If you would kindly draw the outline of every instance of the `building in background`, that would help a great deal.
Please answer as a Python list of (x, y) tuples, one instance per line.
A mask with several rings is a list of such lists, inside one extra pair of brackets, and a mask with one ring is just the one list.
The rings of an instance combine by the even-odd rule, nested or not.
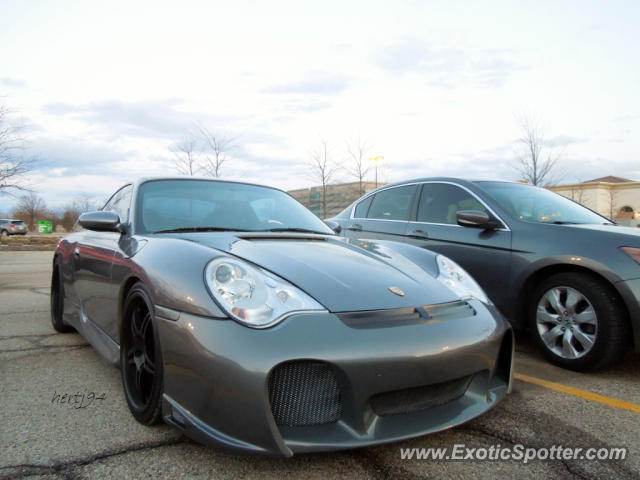
[[(347, 183), (328, 185), (326, 193), (326, 202), (327, 218), (334, 216), (343, 210), (361, 196), (360, 187), (359, 182)], [(322, 198), (322, 186), (315, 186), (317, 187), (306, 188), (289, 191), (287, 192), (299, 201), (314, 213), (321, 218), (323, 217)], [(375, 182), (363, 182), (361, 187), (365, 194), (377, 188)], [(378, 188), (384, 184), (378, 183)]]
[(614, 176), (607, 176), (579, 183), (551, 186), (549, 189), (582, 204), (604, 216), (611, 219), (620, 224), (628, 226), (638, 226), (640, 222), (640, 182)]

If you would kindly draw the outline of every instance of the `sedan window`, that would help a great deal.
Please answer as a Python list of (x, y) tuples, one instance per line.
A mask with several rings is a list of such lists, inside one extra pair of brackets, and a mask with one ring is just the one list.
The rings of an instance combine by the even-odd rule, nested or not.
[(373, 198), (373, 196), (369, 196), (369, 197), (360, 202), (355, 208), (354, 217), (355, 218), (366, 218), (367, 214)]
[(456, 212), (462, 210), (474, 210), (489, 213), (482, 203), (465, 190), (455, 185), (440, 183), (426, 183), (423, 186), (418, 209), (417, 221), (421, 222), (432, 223), (457, 225)]
[(368, 212), (367, 218), (373, 219), (394, 220), (408, 221), (410, 214), (410, 210), (416, 186), (414, 184), (405, 186), (390, 188), (377, 193), (374, 197)]

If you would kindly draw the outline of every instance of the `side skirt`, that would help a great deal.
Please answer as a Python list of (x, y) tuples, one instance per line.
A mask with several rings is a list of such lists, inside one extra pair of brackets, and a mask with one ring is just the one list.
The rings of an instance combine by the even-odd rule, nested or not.
[(69, 312), (69, 302), (66, 298), (65, 305), (64, 321), (76, 329), (78, 333), (88, 341), (108, 363), (116, 367), (120, 366), (120, 346), (107, 334), (102, 329), (89, 319), (87, 315), (83, 312), (82, 308), (75, 305), (71, 305), (71, 309), (73, 313)]

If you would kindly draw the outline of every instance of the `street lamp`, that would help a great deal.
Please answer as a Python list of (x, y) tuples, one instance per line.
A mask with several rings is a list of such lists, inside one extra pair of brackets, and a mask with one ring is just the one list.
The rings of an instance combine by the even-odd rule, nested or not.
[(384, 159), (384, 157), (382, 156), (377, 156), (369, 159), (371, 160), (369, 161), (373, 161), (375, 166), (375, 186), (376, 190), (378, 186), (378, 177), (377, 173), (378, 167), (378, 163), (379, 161)]

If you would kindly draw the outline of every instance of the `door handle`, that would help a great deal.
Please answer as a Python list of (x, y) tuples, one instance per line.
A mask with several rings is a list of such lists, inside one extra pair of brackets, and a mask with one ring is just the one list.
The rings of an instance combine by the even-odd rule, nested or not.
[(424, 239), (428, 239), (429, 237), (428, 233), (421, 229), (414, 229), (416, 230), (412, 230), (407, 234), (410, 236), (416, 238)]
[(81, 256), (80, 255), (80, 251), (79, 247), (76, 247), (74, 251), (74, 255), (77, 257)]
[(348, 230), (358, 231), (362, 231), (362, 225), (358, 224), (353, 224), (346, 228)]

